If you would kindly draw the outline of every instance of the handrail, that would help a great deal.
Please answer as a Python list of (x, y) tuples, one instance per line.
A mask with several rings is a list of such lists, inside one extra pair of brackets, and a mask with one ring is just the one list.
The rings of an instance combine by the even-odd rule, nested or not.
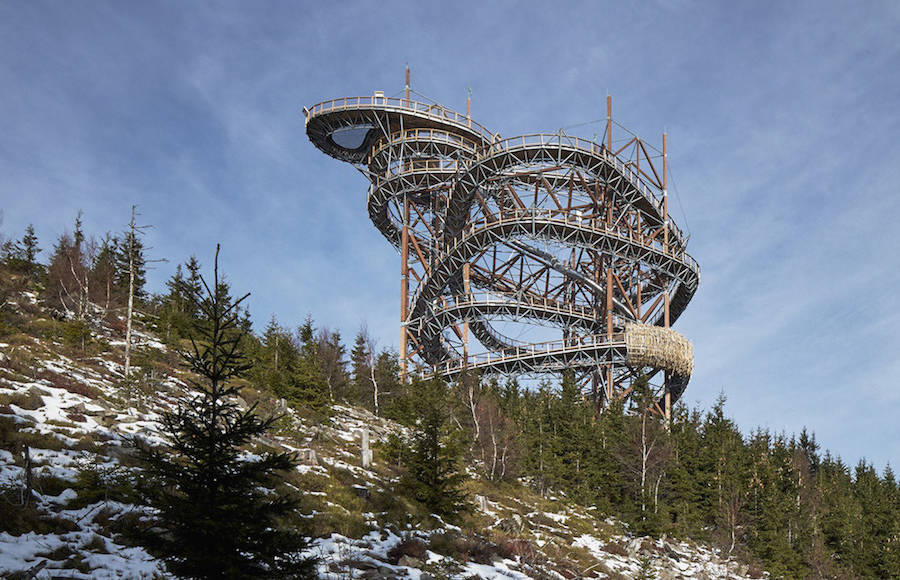
[(523, 306), (527, 308), (542, 308), (572, 315), (587, 316), (593, 314), (593, 310), (589, 307), (583, 305), (567, 303), (551, 300), (545, 297), (538, 298), (531, 296), (499, 292), (482, 291), (466, 294), (455, 295), (450, 297), (452, 301), (433, 309), (435, 316), (456, 309), (475, 305), (484, 306)]
[(490, 141), (493, 137), (493, 133), (469, 117), (441, 105), (423, 103), (404, 98), (369, 95), (369, 96), (346, 97), (333, 99), (318, 103), (307, 109), (306, 124), (316, 115), (342, 110), (358, 110), (379, 107), (385, 109), (411, 111), (458, 125), (478, 135), (485, 141)]
[[(567, 215), (562, 219), (556, 218), (552, 215), (551, 210), (527, 210), (515, 209), (501, 213), (507, 221), (516, 221), (522, 219), (534, 222), (539, 219), (545, 222), (554, 222), (566, 225), (574, 224), (585, 229), (631, 243), (639, 243), (639, 241), (621, 235), (617, 232), (595, 226), (598, 220), (569, 220)], [(447, 243), (447, 251), (443, 255), (448, 256), (469, 238), (476, 234), (502, 224), (504, 220), (499, 219), (487, 220), (472, 222), (455, 237)], [(680, 262), (699, 277), (700, 273), (699, 263), (695, 259), (685, 252), (674, 252), (668, 249), (642, 245), (645, 249), (657, 252), (670, 259)], [(421, 298), (421, 294), (425, 287), (424, 284), (418, 287), (413, 297), (412, 304), (417, 304)], [(592, 227), (586, 227), (584, 222), (588, 222)]]
[(453, 159), (410, 159), (389, 164), (385, 170), (384, 177), (389, 178), (401, 175), (426, 171), (435, 171), (456, 172), (458, 168), (458, 161)]
[[(456, 236), (452, 240), (453, 248), (465, 238), (469, 237), (480, 231), (502, 223), (506, 221), (529, 220), (538, 220), (555, 222), (567, 225), (573, 225), (632, 243), (637, 243), (648, 249), (656, 251), (670, 258), (683, 261), (695, 271), (700, 272), (699, 263), (685, 251), (675, 251), (671, 246), (667, 249), (660, 245), (647, 245), (638, 237), (631, 235), (626, 236), (619, 233), (619, 229), (605, 228), (603, 220), (582, 217), (572, 218), (566, 213), (556, 209), (536, 208), (517, 209), (505, 209), (492, 219), (488, 218), (476, 222), (472, 222)], [(558, 214), (563, 214), (561, 219)]]
[(444, 143), (458, 146), (469, 151), (474, 155), (479, 146), (476, 142), (461, 135), (444, 130), (431, 128), (414, 128), (396, 132), (390, 135), (389, 139), (379, 141), (376, 148), (372, 152), (373, 156), (379, 154), (384, 150), (402, 143), (413, 141), (419, 142), (426, 140), (433, 142)]
[(625, 333), (614, 333), (611, 338), (605, 334), (594, 334), (577, 337), (577, 341), (572, 339), (530, 343), (525, 346), (516, 346), (504, 349), (471, 355), (467, 359), (463, 357), (443, 362), (435, 366), (441, 369), (441, 374), (459, 371), (465, 366), (472, 368), (491, 366), (506, 362), (534, 358), (540, 355), (550, 357), (570, 351), (576, 351), (583, 350), (585, 346), (605, 347), (609, 348), (625, 346)]
[[(500, 154), (528, 148), (552, 146), (565, 146), (570, 149), (602, 158), (613, 165), (621, 175), (627, 179), (655, 208), (659, 213), (663, 211), (662, 202), (663, 190), (652, 183), (648, 184), (640, 174), (635, 172), (624, 162), (602, 144), (575, 136), (546, 133), (531, 133), (493, 141), (488, 145), (483, 146), (476, 161), (478, 163)], [(683, 235), (679, 227), (669, 220), (668, 226), (678, 240), (683, 244)]]

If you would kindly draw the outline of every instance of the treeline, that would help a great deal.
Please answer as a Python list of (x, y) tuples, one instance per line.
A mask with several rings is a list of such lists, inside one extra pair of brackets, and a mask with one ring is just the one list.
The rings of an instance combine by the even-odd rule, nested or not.
[(627, 414), (621, 405), (613, 405), (598, 416), (565, 378), (560, 389), (521, 390), (513, 382), (501, 388), (491, 384), (480, 392), (509, 419), (507, 438), (519, 446), (518, 472), (539, 489), (561, 491), (584, 505), (597, 505), (604, 513), (616, 513), (640, 533), (665, 534), (715, 542), (727, 550), (752, 554), (777, 576), (829, 578), (838, 577), (888, 578), (900, 576), (900, 488), (889, 465), (881, 475), (863, 459), (852, 468), (819, 448), (814, 436), (805, 430), (797, 437), (757, 429), (745, 437), (724, 411), (724, 396), (707, 412), (677, 404), (669, 428), (650, 412), (652, 399), (646, 386), (638, 385), (638, 404)]
[[(317, 327), (310, 317), (294, 330), (271, 318), (262, 330), (254, 333), (248, 311), (240, 311), (237, 322), (243, 333), (241, 348), (252, 365), (246, 380), (314, 418), (326, 419), (335, 404), (353, 404), (412, 427), (409, 439), (393, 441), (381, 451), (403, 469), (397, 490), (435, 513), (451, 516), (466, 508), (460, 485), (468, 477), (465, 464), (474, 465), (482, 479), (500, 485), (522, 480), (542, 493), (559, 494), (625, 520), (635, 532), (712, 541), (731, 552), (756, 559), (777, 577), (900, 577), (900, 487), (890, 466), (880, 474), (864, 459), (852, 466), (820, 449), (812, 432), (789, 436), (758, 429), (745, 436), (725, 413), (724, 396), (708, 411), (676, 405), (669, 426), (651, 411), (653, 396), (646, 380), (637, 381), (632, 408), (616, 403), (599, 414), (568, 377), (533, 388), (466, 375), (454, 384), (401, 380), (396, 352), (378, 347), (363, 327), (347, 345), (337, 330)], [(124, 304), (127, 273), (139, 264), (135, 296), (144, 322), (172, 347), (182, 347), (202, 317), (196, 297), (202, 293), (199, 262), (195, 257), (178, 266), (161, 295), (146, 292), (144, 248), (126, 235), (86, 238), (77, 219), (74, 233), (60, 236), (45, 266), (36, 261), (40, 250), (31, 227), (20, 240), (3, 244), (0, 265), (32, 286), (49, 305), (72, 319), (115, 318)]]

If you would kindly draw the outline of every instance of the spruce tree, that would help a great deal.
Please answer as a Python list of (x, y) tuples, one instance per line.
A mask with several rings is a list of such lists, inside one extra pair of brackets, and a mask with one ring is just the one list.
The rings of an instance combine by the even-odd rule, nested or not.
[(144, 247), (141, 238), (142, 230), (146, 226), (134, 226), (134, 215), (132, 221), (127, 229), (117, 241), (115, 256), (115, 268), (116, 286), (122, 290), (123, 295), (127, 295), (130, 282), (131, 273), (133, 269), (134, 279), (133, 277), (134, 296), (139, 302), (147, 298), (146, 288), (146, 260), (144, 256)]
[(161, 423), (169, 444), (155, 448), (137, 440), (139, 454), (146, 466), (139, 488), (144, 502), (158, 510), (145, 534), (148, 546), (162, 555), (172, 573), (188, 578), (314, 578), (313, 561), (299, 555), (308, 545), (308, 539), (282, 525), (297, 507), (298, 498), (271, 491), (279, 481), (278, 473), (294, 468), (296, 461), (292, 454), (269, 452), (250, 458), (244, 456), (244, 447), (271, 427), (276, 417), (260, 418), (254, 406), (242, 411), (236, 400), (239, 390), (232, 381), (247, 372), (250, 366), (239, 347), (243, 335), (238, 314), (242, 299), (232, 300), (218, 275), (218, 246), (212, 288), (201, 279), (206, 295), (195, 303), (202, 317), (191, 339), (191, 351), (182, 353), (185, 362), (200, 379), (191, 383), (198, 393), (191, 401), (164, 415)]
[(42, 251), (38, 246), (38, 240), (32, 223), (26, 227), (26, 232), (21, 242), (24, 254), (25, 261), (30, 273), (34, 273), (39, 266), (36, 261), (37, 254)]
[(452, 424), (449, 405), (450, 397), (446, 387), (439, 379), (414, 383), (412, 389), (415, 395), (420, 418), (407, 442), (408, 446), (401, 454), (401, 463), (405, 469), (400, 481), (400, 489), (409, 497), (419, 502), (432, 513), (453, 520), (465, 507), (465, 493), (460, 487), (467, 477), (461, 464), (465, 450), (464, 435)]

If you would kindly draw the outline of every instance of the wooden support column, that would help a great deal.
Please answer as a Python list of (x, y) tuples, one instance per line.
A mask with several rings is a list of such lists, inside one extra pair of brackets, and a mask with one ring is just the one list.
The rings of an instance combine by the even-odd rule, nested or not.
[(410, 70), (409, 66), (406, 66), (405, 73), (405, 106), (410, 108)]
[(664, 238), (663, 239), (664, 250), (668, 253), (669, 245), (669, 223), (668, 212), (667, 189), (667, 134), (663, 132), (663, 214), (664, 218), (663, 231)]
[[(463, 324), (463, 342), (464, 364), (468, 365), (469, 343), (469, 324), (468, 317), (465, 317)], [(470, 272), (470, 263), (466, 262), (463, 267), (463, 282), (464, 290), (467, 300), (471, 295)]]
[[(607, 264), (607, 269), (606, 298), (605, 303), (607, 340), (612, 343), (613, 333), (613, 257), (609, 256)], [(607, 401), (611, 401), (613, 394), (613, 370), (612, 359), (610, 358), (607, 369), (607, 379), (606, 383), (607, 395)]]
[[(668, 370), (664, 372), (664, 387), (665, 391), (664, 396), (664, 411), (667, 430), (671, 423), (671, 394), (668, 388), (670, 373)], [(666, 289), (664, 296), (664, 327), (668, 329), (670, 325), (670, 300), (669, 291)]]
[(409, 200), (404, 197), (403, 224), (401, 234), (401, 321), (400, 356), (401, 376), (402, 380), (408, 380), (408, 360), (407, 327), (409, 292), (409, 234), (410, 208)]
[[(662, 144), (663, 150), (663, 174), (662, 178), (663, 194), (663, 213), (664, 217), (663, 230), (663, 241), (664, 251), (669, 252), (669, 224), (668, 207), (667, 184), (668, 171), (667, 168), (667, 135), (664, 131)], [(669, 371), (664, 372), (665, 390), (665, 417), (667, 428), (671, 425), (671, 394), (668, 388), (669, 376)], [(669, 328), (670, 324), (670, 302), (669, 291), (666, 290), (664, 298), (664, 322), (665, 328)]]
[(612, 315), (613, 309), (613, 282), (612, 259), (610, 257), (607, 269), (606, 301), (606, 315), (607, 339), (611, 341), (613, 333), (613, 319)]
[(607, 95), (607, 124), (606, 128), (607, 138), (607, 147), (608, 151), (612, 152), (612, 137), (611, 133), (612, 129), (611, 114), (611, 95)]

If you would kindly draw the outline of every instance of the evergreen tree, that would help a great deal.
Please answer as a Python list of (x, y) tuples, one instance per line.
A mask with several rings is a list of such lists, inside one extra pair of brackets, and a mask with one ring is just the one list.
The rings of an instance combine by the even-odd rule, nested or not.
[(734, 422), (724, 415), (725, 396), (722, 392), (713, 408), (707, 415), (703, 425), (703, 449), (700, 460), (704, 463), (710, 494), (705, 497), (710, 521), (720, 531), (719, 537), (729, 548), (729, 552), (733, 551), (737, 542), (743, 534), (747, 518), (746, 508), (747, 498), (746, 484), (749, 462), (741, 434)]
[(404, 494), (425, 506), (430, 512), (452, 520), (465, 508), (465, 494), (460, 485), (467, 479), (461, 460), (466, 448), (464, 434), (451, 423), (450, 397), (447, 388), (440, 380), (416, 381), (412, 386), (419, 415), (419, 421), (414, 427), (405, 449), (401, 451), (400, 461), (404, 469), (399, 486)]
[(147, 299), (146, 284), (146, 260), (144, 256), (144, 247), (141, 238), (141, 227), (125, 230), (120, 239), (116, 238), (115, 255), (115, 287), (122, 289), (123, 295), (127, 294), (129, 286), (130, 269), (133, 264), (134, 272), (134, 297), (139, 302)]
[(163, 416), (162, 425), (170, 443), (157, 449), (136, 441), (146, 468), (139, 488), (146, 503), (159, 510), (145, 534), (150, 547), (159, 550), (172, 572), (188, 578), (314, 578), (313, 562), (298, 555), (309, 544), (307, 539), (283, 525), (283, 519), (291, 515), (298, 505), (296, 497), (268, 490), (279, 482), (278, 474), (297, 465), (293, 456), (286, 453), (265, 453), (257, 459), (243, 458), (242, 448), (271, 427), (276, 418), (263, 419), (255, 413), (255, 405), (243, 411), (234, 400), (240, 391), (232, 382), (251, 368), (239, 347), (242, 337), (238, 310), (245, 297), (233, 301), (219, 277), (217, 248), (212, 289), (202, 281), (207, 296), (196, 305), (204, 323), (196, 325), (191, 350), (182, 354), (190, 369), (202, 379), (192, 384), (200, 392), (187, 404)]
[(98, 250), (91, 261), (90, 278), (91, 301), (107, 310), (112, 307), (121, 305), (123, 296), (122, 288), (117, 285), (115, 269), (115, 252), (118, 241), (107, 233)]
[(299, 350), (290, 332), (280, 325), (273, 315), (261, 337), (252, 376), (255, 383), (265, 386), (270, 389), (279, 397), (291, 400), (294, 396), (293, 390), (300, 357)]
[(36, 262), (36, 256), (42, 250), (37, 246), (38, 242), (33, 225), (29, 224), (21, 241), (8, 240), (0, 246), (0, 261), (12, 270), (24, 274), (27, 278), (32, 278), (42, 272), (42, 266)]
[(671, 424), (672, 458), (668, 470), (668, 484), (665, 496), (668, 505), (670, 530), (681, 537), (702, 538), (708, 526), (703, 504), (708, 488), (701, 468), (705, 447), (700, 435), (702, 420), (698, 410), (691, 410), (681, 403), (677, 403), (673, 409)]
[(370, 354), (369, 341), (365, 327), (362, 327), (357, 334), (350, 355), (351, 379), (351, 390), (348, 398), (355, 403), (368, 407), (366, 394), (370, 391), (369, 379), (370, 371)]
[(200, 264), (195, 256), (191, 256), (186, 263), (177, 265), (176, 270), (172, 277), (166, 281), (167, 293), (160, 301), (158, 325), (168, 343), (176, 345), (179, 339), (187, 337), (199, 315), (196, 306), (196, 297), (200, 296), (203, 288), (200, 279)]
[(37, 262), (37, 254), (42, 251), (38, 246), (38, 240), (32, 223), (26, 227), (26, 231), (21, 243), (23, 250), (23, 255), (26, 265), (29, 269), (29, 273), (34, 273), (39, 266)]
[(48, 267), (48, 283), (45, 289), (45, 296), (50, 306), (60, 309), (78, 320), (82, 320), (87, 316), (90, 291), (90, 264), (89, 255), (85, 247), (85, 238), (82, 225), (82, 212), (79, 211), (75, 221), (74, 234), (63, 233), (54, 248)]
[(307, 316), (297, 333), (299, 349), (299, 357), (292, 381), (290, 399), (315, 411), (326, 411), (330, 404), (328, 389), (324, 376), (320, 344), (316, 339), (316, 331), (311, 316)]
[(341, 343), (340, 333), (323, 328), (317, 332), (318, 354), (321, 360), (320, 367), (323, 379), (326, 385), (330, 401), (344, 398), (348, 381), (345, 356), (346, 352), (345, 348)]

